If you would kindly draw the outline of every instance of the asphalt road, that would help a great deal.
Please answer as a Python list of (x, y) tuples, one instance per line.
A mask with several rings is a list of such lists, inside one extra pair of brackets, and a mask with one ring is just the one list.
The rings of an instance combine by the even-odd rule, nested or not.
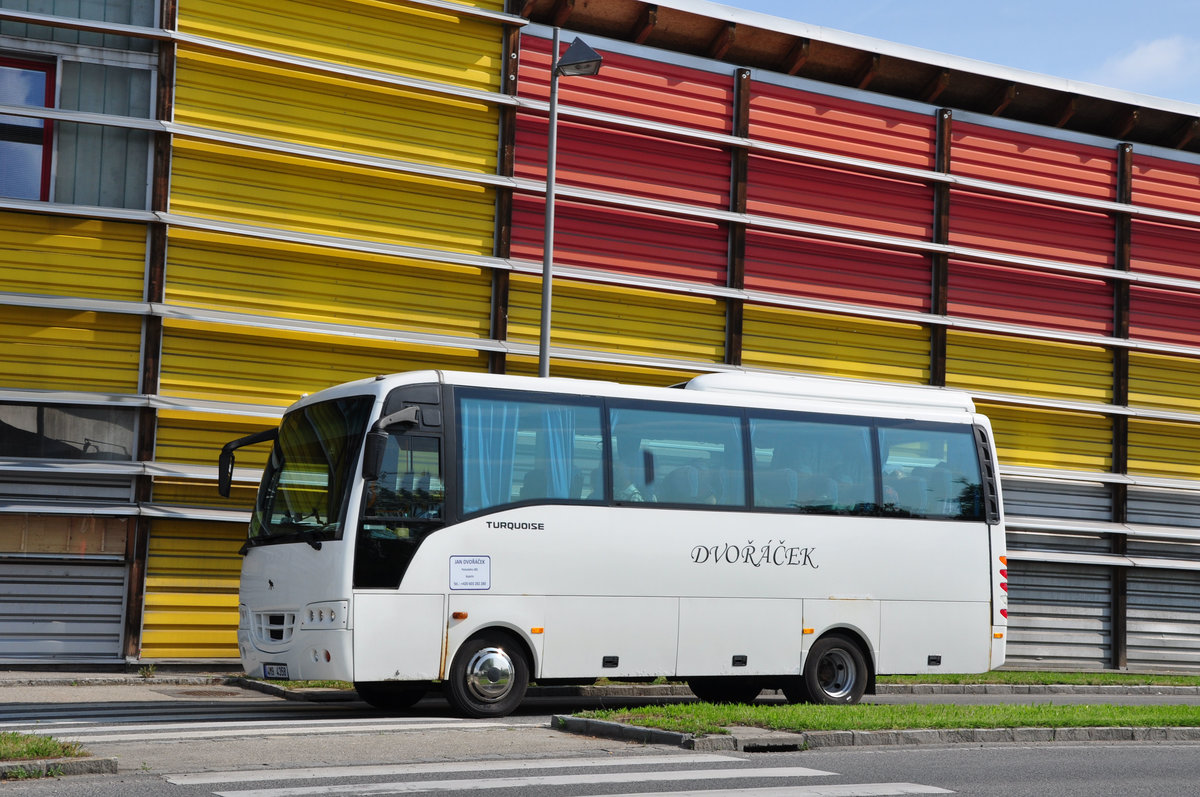
[[(95, 755), (116, 757), (118, 774), (3, 783), (4, 794), (109, 797), (228, 795), (232, 797), (305, 797), (320, 794), (404, 794), (425, 792), (560, 797), (583, 795), (716, 794), (756, 797), (957, 793), (1014, 797), (1025, 795), (1183, 795), (1200, 793), (1200, 744), (1157, 743), (1009, 744), (828, 749), (785, 753), (702, 753), (565, 734), (548, 728), (549, 715), (595, 706), (600, 699), (535, 699), (516, 715), (497, 721), (451, 719), (441, 699), (424, 700), (411, 714), (391, 718), (358, 702), (312, 703), (289, 701), (232, 687), (147, 682), (129, 685), (0, 687), (0, 729), (38, 730), (63, 738), (80, 738)], [(1158, 702), (1185, 700), (1184, 696), (1074, 695), (940, 695), (882, 696), (886, 702)]]

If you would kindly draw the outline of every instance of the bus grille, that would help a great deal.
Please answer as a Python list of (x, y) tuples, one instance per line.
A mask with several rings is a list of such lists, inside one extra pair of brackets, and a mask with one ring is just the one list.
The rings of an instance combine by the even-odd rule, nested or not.
[(297, 615), (295, 612), (267, 612), (256, 612), (253, 617), (253, 632), (256, 642), (266, 646), (286, 644), (290, 642), (295, 628)]

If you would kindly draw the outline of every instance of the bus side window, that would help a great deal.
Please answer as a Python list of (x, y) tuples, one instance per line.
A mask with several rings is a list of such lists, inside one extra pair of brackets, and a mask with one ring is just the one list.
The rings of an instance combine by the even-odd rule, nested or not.
[(874, 510), (874, 480), (870, 452), (870, 428), (864, 424), (823, 422), (808, 420), (803, 416), (777, 416), (760, 418), (752, 417), (750, 423), (753, 452), (754, 503), (757, 508), (794, 510), (807, 513), (868, 514)]
[(892, 501), (885, 498), (885, 509), (894, 514), (905, 516), (975, 520), (982, 517), (982, 484), (972, 428), (913, 424), (905, 427), (880, 426), (880, 449), (883, 460), (884, 484)]

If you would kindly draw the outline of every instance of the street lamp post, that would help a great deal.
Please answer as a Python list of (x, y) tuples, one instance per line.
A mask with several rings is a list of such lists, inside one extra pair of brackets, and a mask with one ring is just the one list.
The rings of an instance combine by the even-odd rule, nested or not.
[(560, 76), (573, 76), (594, 75), (598, 73), (602, 62), (601, 56), (577, 37), (562, 55), (558, 56), (560, 31), (556, 27), (553, 33), (550, 84), (544, 227), (541, 322), (539, 346), (539, 377), (549, 377), (549, 350), (551, 327), (552, 281), (555, 211), (555, 193), (558, 107), (558, 80)]

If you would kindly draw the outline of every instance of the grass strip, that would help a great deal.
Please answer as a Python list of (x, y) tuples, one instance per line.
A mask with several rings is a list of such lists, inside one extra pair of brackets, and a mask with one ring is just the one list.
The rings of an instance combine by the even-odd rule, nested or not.
[(989, 706), (967, 705), (880, 705), (862, 704), (850, 706), (790, 705), (722, 705), (691, 703), (581, 712), (579, 716), (694, 734), (724, 733), (729, 726), (757, 727), (792, 732), (827, 730), (887, 730), (1034, 727), (1200, 727), (1200, 706), (1142, 706), (1029, 704)]
[(346, 681), (334, 680), (275, 680), (267, 679), (263, 682), (285, 689), (325, 688), (332, 689), (352, 690), (354, 688), (352, 683)]
[(0, 732), (0, 761), (16, 761), (36, 759), (85, 757), (91, 755), (77, 742), (63, 742), (50, 737), (12, 732)]

